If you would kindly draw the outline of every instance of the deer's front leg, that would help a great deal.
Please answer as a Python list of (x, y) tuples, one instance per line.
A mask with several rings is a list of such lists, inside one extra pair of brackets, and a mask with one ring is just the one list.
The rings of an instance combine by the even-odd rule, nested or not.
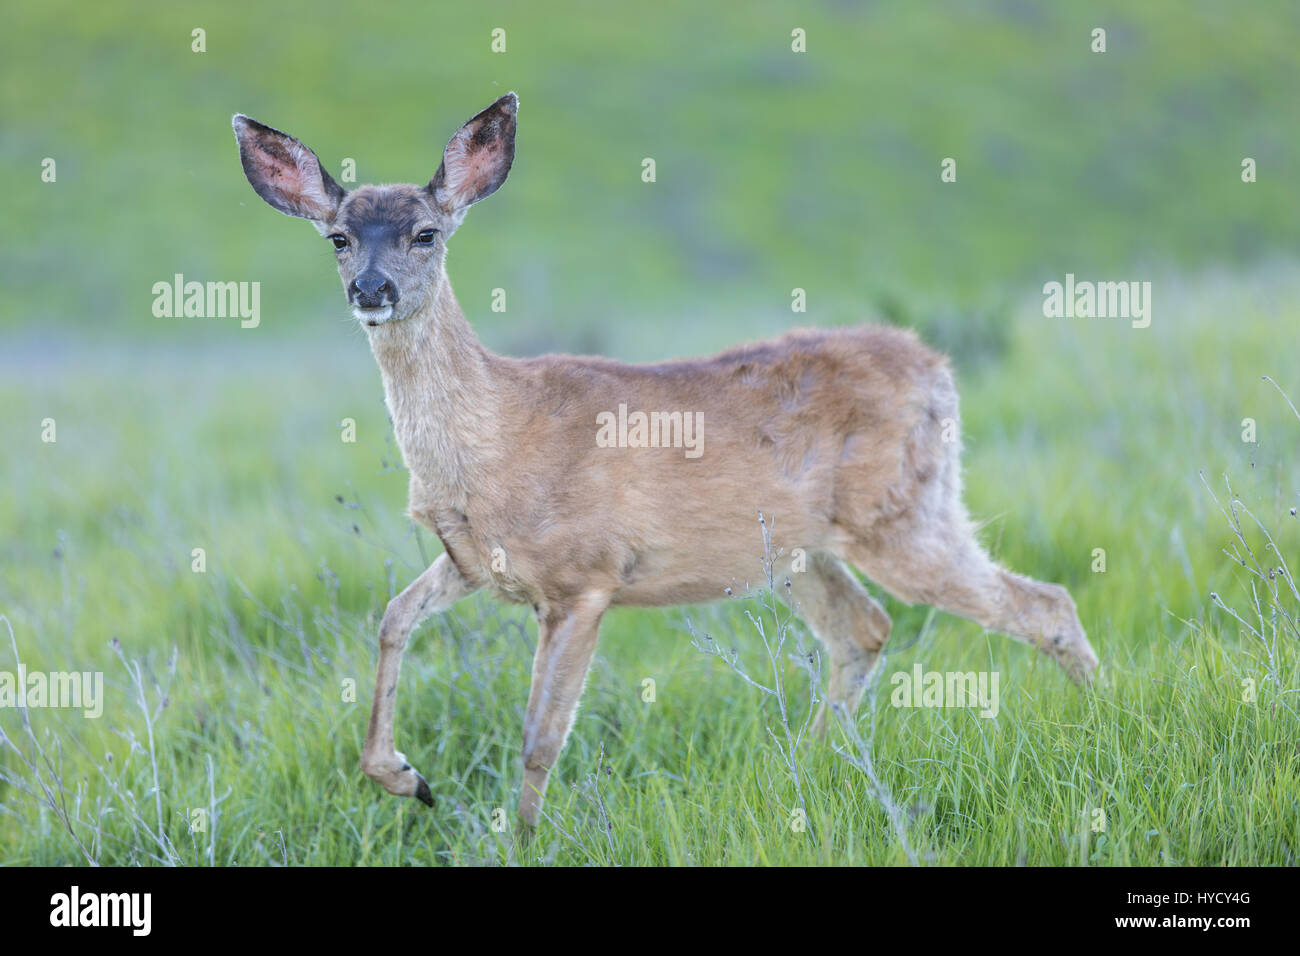
[(400, 796), (415, 796), (427, 805), (433, 806), (432, 797), (425, 779), (407, 763), (404, 756), (395, 749), (393, 723), (398, 681), (403, 653), (411, 631), (431, 613), (445, 609), (459, 599), (477, 589), (462, 577), (447, 555), (443, 554), (413, 582), (388, 604), (380, 625), (377, 676), (368, 731), (361, 759), (363, 771), (392, 794)]
[(544, 608), (539, 614), (539, 636), (524, 727), (523, 760), (524, 768), (519, 815), (527, 825), (535, 827), (551, 771), (569, 732), (595, 648), (601, 618), (609, 605), (610, 595), (605, 592), (588, 592), (572, 602)]

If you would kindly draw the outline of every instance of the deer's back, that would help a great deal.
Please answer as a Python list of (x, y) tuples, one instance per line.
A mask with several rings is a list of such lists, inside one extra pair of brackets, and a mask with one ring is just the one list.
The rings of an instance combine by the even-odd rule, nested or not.
[[(947, 359), (923, 345), (912, 332), (878, 325), (831, 330), (796, 330), (778, 339), (730, 349), (711, 357), (632, 366), (598, 358), (547, 356), (534, 359), (499, 359), (514, 366), (519, 387), (508, 396), (492, 495), (470, 503), (465, 543), (475, 551), (480, 580), (519, 598), (604, 585), (615, 591), (618, 604), (672, 604), (718, 598), (725, 587), (758, 580), (763, 549), (757, 520), (760, 509), (775, 526), (774, 542), (785, 550), (826, 548), (855, 535), (909, 497), (902, 490), (938, 464), (942, 452), (928, 436), (946, 411), (957, 414)], [(677, 415), (699, 425), (694, 448), (665, 441), (658, 447), (636, 446), (635, 413), (658, 423), (657, 437), (671, 439)], [(500, 546), (510, 574), (490, 574), (492, 549)]]

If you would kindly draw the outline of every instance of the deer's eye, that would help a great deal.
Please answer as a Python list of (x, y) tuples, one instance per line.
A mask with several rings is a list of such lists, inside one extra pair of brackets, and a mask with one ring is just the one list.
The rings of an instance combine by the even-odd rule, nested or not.
[(341, 234), (333, 234), (328, 237), (336, 250), (342, 250), (348, 247), (349, 243), (347, 237)]
[(432, 244), (434, 241), (436, 230), (432, 229), (427, 229), (418, 233), (415, 240), (416, 244)]

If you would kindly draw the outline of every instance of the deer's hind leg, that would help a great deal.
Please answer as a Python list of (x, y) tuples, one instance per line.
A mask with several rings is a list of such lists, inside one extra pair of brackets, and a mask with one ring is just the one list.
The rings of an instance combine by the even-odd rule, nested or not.
[(960, 443), (946, 427), (959, 421), (957, 394), (950, 373), (940, 369), (921, 389), (920, 413), (905, 436), (901, 450), (899, 481), (882, 496), (865, 493), (858, 500), (870, 502), (868, 509), (855, 512), (843, 527), (857, 529), (838, 553), (876, 583), (904, 602), (926, 604), (968, 619), (1039, 648), (1058, 663), (1078, 683), (1089, 681), (1099, 664), (1079, 619), (1073, 600), (1065, 588), (1019, 575), (995, 563), (979, 544), (961, 498)]
[(855, 711), (880, 652), (890, 633), (891, 622), (887, 613), (843, 563), (827, 553), (818, 552), (811, 556), (807, 574), (791, 575), (791, 598), (794, 610), (828, 651), (830, 668), (827, 697), (817, 715), (814, 730), (825, 731), (827, 706), (842, 705), (850, 715)]
[(844, 554), (863, 574), (905, 603), (930, 605), (1037, 647), (1060, 665), (1077, 684), (1091, 681), (1099, 662), (1089, 642), (1069, 592), (1059, 585), (1042, 582), (1013, 572), (993, 561), (978, 542), (960, 499), (954, 455), (935, 477), (918, 483), (912, 508), (891, 520), (880, 523)]

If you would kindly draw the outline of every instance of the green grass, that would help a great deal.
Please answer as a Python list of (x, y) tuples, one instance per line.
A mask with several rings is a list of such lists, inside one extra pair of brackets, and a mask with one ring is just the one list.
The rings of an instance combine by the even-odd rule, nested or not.
[[(545, 823), (534, 840), (515, 843), (513, 814), (533, 627), (520, 610), (473, 598), (418, 630), (406, 659), (398, 711), (398, 745), (431, 782), (436, 808), (388, 797), (359, 773), (378, 621), (387, 597), (411, 579), (437, 547), (402, 519), (406, 474), (393, 465), (376, 373), (359, 337), (338, 327), (338, 348), (259, 338), (184, 354), (167, 345), (7, 357), (1, 392), (8, 450), (0, 599), (28, 668), (104, 670), (109, 698), (101, 720), (32, 709), (34, 733), (53, 754), (79, 837), (102, 863), (149, 862), (156, 819), (143, 715), (110, 641), (164, 683), (171, 648), (177, 669), (154, 732), (164, 826), (182, 861), (229, 863), (903, 863), (907, 860), (865, 778), (826, 743), (809, 739), (798, 751), (812, 836), (789, 828), (796, 793), (765, 728), (778, 726), (774, 708), (720, 662), (695, 650), (685, 632), (687, 617), (739, 650), (751, 673), (761, 674), (762, 646), (734, 604), (665, 612), (619, 609), (609, 615), (577, 724), (552, 782)], [(1294, 864), (1300, 843), (1299, 654), (1294, 640), (1279, 647), (1273, 686), (1261, 644), (1208, 602), (1212, 589), (1240, 611), (1250, 600), (1245, 577), (1221, 552), (1231, 537), (1197, 471), (1222, 495), (1221, 474), (1270, 529), (1294, 569), (1300, 534), (1296, 420), (1263, 373), (1300, 392), (1300, 370), (1278, 333), (1295, 321), (1296, 271), (1282, 267), (1244, 275), (1157, 279), (1160, 310), (1146, 331), (1108, 320), (1044, 320), (1033, 305), (1014, 314), (1004, 361), (964, 380), (968, 498), (992, 550), (1011, 567), (1070, 586), (1105, 671), (1095, 693), (1082, 693), (1030, 649), (956, 619), (886, 601), (897, 623), (885, 670), (998, 670), (1002, 709), (994, 721), (965, 710), (896, 709), (881, 688), (873, 755), (923, 861), (950, 864)], [(58, 864), (82, 859), (54, 812), (0, 782), (0, 862)], [(186, 833), (187, 808), (206, 806), (219, 799), (208, 834)], [(808, 701), (804, 673), (791, 665), (783, 674), (797, 706)], [(0, 772), (31, 783), (12, 750), (0, 749)], [(16, 711), (6, 710), (0, 726), (29, 751)], [(357, 419), (358, 443), (340, 442), (339, 419)], [(59, 441), (41, 444), (39, 421), (55, 418)], [(1242, 418), (1257, 419), (1258, 444), (1242, 444)], [(493, 833), (491, 813), (505, 807), (512, 831)], [(191, 548), (206, 548), (207, 573), (191, 571)], [(591, 781), (598, 763), (607, 834)], [(1091, 571), (1096, 547), (1107, 550), (1107, 572)], [(1258, 700), (1243, 703), (1242, 679), (1254, 678)], [(643, 679), (656, 680), (656, 701), (641, 701)], [(1094, 809), (1105, 810), (1106, 831), (1091, 832)], [(134, 800), (144, 822), (133, 823), (122, 807)], [(763, 549), (755, 527), (755, 578)]]

